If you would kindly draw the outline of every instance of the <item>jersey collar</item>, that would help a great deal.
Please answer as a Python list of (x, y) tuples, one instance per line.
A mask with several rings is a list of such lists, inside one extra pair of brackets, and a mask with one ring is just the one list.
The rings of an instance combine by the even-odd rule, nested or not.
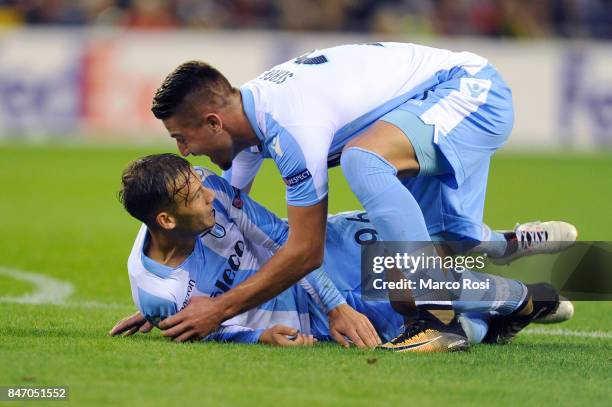
[(157, 262), (149, 257), (144, 252), (144, 247), (146, 247), (148, 241), (150, 238), (147, 230), (144, 243), (141, 250), (141, 262), (144, 268), (149, 272), (161, 278), (169, 278), (172, 274), (178, 270), (188, 270), (188, 264), (196, 255), (196, 253), (202, 253), (202, 258), (204, 252), (201, 247), (201, 241), (197, 237), (193, 252), (176, 268), (173, 268)]
[(243, 110), (246, 115), (248, 120), (256, 135), (261, 142), (264, 142), (264, 136), (260, 129), (256, 118), (255, 107), (255, 103), (253, 94), (251, 90), (244, 86), (240, 88), (240, 90), (242, 101)]

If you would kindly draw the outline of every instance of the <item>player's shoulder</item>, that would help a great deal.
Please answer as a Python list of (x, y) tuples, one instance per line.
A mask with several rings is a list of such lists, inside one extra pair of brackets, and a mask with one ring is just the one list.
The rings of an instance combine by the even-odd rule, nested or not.
[(128, 272), (130, 276), (134, 275), (135, 276), (141, 272), (139, 265), (141, 261), (142, 252), (146, 242), (148, 238), (148, 229), (146, 225), (142, 224), (135, 238), (127, 263)]
[(136, 303), (137, 306), (142, 315), (150, 322), (156, 325), (162, 320), (177, 313), (179, 309), (178, 305), (174, 299), (163, 295), (168, 293), (157, 294), (138, 286), (135, 291)]
[(211, 170), (207, 168), (199, 166), (193, 166), (194, 170), (200, 177), (202, 185), (207, 188), (212, 189), (216, 191), (226, 191), (231, 188), (231, 185), (222, 177), (215, 173)]
[(215, 193), (215, 201), (212, 203), (214, 208), (227, 214), (231, 205), (237, 206), (236, 199), (241, 200), (240, 190), (232, 186), (227, 180), (208, 169), (196, 166), (194, 169), (201, 177), (203, 186), (214, 191)]
[(132, 285), (150, 292), (170, 298), (172, 297), (172, 292), (176, 291), (179, 279), (177, 273), (185, 272), (182, 269), (176, 270), (164, 265), (158, 263), (146, 256), (144, 249), (147, 245), (149, 237), (147, 226), (143, 224), (140, 229), (137, 235), (131, 252), (128, 258), (127, 264), (128, 274)]
[(213, 178), (218, 175), (209, 169), (201, 166), (194, 166), (193, 168), (194, 170), (198, 175), (203, 183), (209, 178), (212, 177), (212, 180)]
[[(325, 73), (318, 69), (304, 71), (302, 65), (295, 63), (295, 58), (275, 67), (256, 78), (244, 84), (240, 89), (244, 108), (252, 124), (256, 123), (261, 132), (260, 137), (266, 138), (275, 131), (271, 127), (280, 126), (284, 127), (302, 124), (315, 125), (319, 123), (327, 124), (330, 102), (323, 96), (334, 84), (328, 77), (336, 77), (330, 72)], [(276, 79), (271, 75), (281, 75), (281, 79)]]
[(146, 319), (153, 323), (157, 323), (161, 320), (178, 312), (181, 299), (185, 294), (189, 282), (188, 273), (184, 271), (177, 271), (157, 263), (143, 255), (139, 259), (131, 258), (128, 266), (130, 283), (133, 297), (135, 304)]

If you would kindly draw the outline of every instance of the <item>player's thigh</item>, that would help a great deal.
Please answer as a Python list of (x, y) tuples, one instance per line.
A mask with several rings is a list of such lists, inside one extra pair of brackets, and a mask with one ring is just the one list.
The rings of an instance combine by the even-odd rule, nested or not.
[(418, 174), (419, 170), (419, 164), (415, 150), (412, 144), (403, 131), (393, 124), (382, 120), (378, 120), (363, 132), (348, 142), (344, 149), (355, 147), (370, 151), (381, 156), (397, 169), (399, 176), (413, 176)]
[(452, 170), (444, 180), (449, 185), (454, 187), (461, 186), (471, 175), (487, 170), (491, 155), (505, 143), (510, 133), (514, 120), (514, 114), (511, 91), (498, 74), (491, 68), (484, 71), (481, 77), (468, 77), (450, 81), (430, 92), (422, 105), (419, 115), (425, 122), (435, 125), (437, 130), (436, 146), (442, 153)]
[(392, 164), (397, 169), (399, 178), (418, 175), (425, 176), (439, 176), (450, 172), (450, 167), (434, 141), (435, 129), (433, 125), (427, 124), (412, 110), (412, 105), (404, 104), (383, 116), (369, 128), (350, 142), (347, 147), (359, 147), (379, 154)]

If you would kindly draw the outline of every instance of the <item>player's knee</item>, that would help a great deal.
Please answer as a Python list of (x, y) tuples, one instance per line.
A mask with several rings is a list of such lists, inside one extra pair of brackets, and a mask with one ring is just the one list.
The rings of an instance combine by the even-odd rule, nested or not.
[(348, 148), (343, 151), (340, 159), (340, 163), (343, 173), (348, 181), (350, 182), (351, 178), (359, 172), (358, 165), (359, 155), (357, 149), (353, 148)]
[(361, 148), (355, 147), (349, 147), (343, 151), (340, 162), (343, 173), (352, 190), (359, 198), (361, 194), (368, 194), (373, 187), (380, 185), (382, 178), (387, 177), (395, 178), (396, 174), (396, 169), (386, 160), (377, 154)]
[(375, 174), (388, 173), (394, 175), (396, 174), (396, 168), (378, 154), (359, 147), (351, 147), (343, 150), (340, 162), (341, 163), (341, 167), (345, 176), (361, 176)]

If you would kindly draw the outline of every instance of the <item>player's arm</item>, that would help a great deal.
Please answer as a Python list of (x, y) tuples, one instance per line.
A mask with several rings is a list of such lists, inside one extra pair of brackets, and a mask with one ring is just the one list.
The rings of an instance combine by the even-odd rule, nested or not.
[[(178, 307), (172, 296), (171, 292), (165, 292), (167, 288), (162, 281), (155, 288), (157, 293), (161, 292), (168, 295), (158, 296), (154, 295), (138, 287), (133, 286), (133, 290), (136, 290), (138, 297), (135, 298), (136, 304), (139, 309), (139, 311), (119, 321), (109, 332), (109, 336), (115, 336), (123, 334), (123, 336), (130, 336), (138, 332), (143, 333), (148, 333), (162, 320), (173, 315), (178, 311)], [(132, 279), (130, 280), (133, 285), (137, 283)]]
[(258, 343), (262, 334), (266, 330), (262, 329), (254, 329), (242, 326), (229, 324), (224, 324), (213, 332), (202, 339), (204, 341), (228, 342), (243, 343)]
[[(204, 182), (206, 186), (216, 191), (218, 199), (222, 204), (232, 220), (237, 224), (241, 231), (247, 239), (270, 250), (275, 251), (287, 242), (288, 230), (286, 224), (270, 211), (236, 188), (232, 188), (226, 181), (210, 174)], [(324, 267), (319, 267), (302, 278), (298, 283), (306, 290), (319, 306), (328, 316), (330, 324), (330, 331), (333, 338), (342, 345), (348, 346), (345, 335), (358, 344), (374, 346), (380, 342), (375, 329), (367, 318), (349, 306), (344, 298), (330, 279)], [(321, 241), (325, 241), (324, 236)]]
[(178, 279), (163, 277), (154, 274), (143, 264), (133, 261), (133, 257), (140, 257), (140, 252), (139, 242), (146, 231), (146, 226), (143, 225), (136, 240), (134, 249), (127, 263), (130, 286), (134, 303), (139, 311), (119, 321), (109, 332), (110, 337), (119, 335), (130, 336), (138, 332), (148, 334), (158, 322), (177, 313), (181, 305), (177, 302), (177, 298), (181, 298), (187, 290), (186, 284), (181, 283)]
[(255, 146), (241, 151), (233, 160), (231, 170), (223, 171), (222, 176), (230, 185), (241, 190), (247, 195), (250, 191), (256, 175), (262, 165), (263, 159), (262, 155), (254, 149), (258, 148)]
[[(327, 201), (325, 197), (319, 204), (307, 207), (289, 207), (289, 222), (291, 231), (286, 243), (258, 272), (236, 287), (219, 297), (213, 299), (205, 297), (192, 298), (190, 304), (178, 314), (160, 323), (160, 328), (167, 329), (164, 334), (179, 341), (186, 340), (192, 337), (205, 335), (215, 329), (221, 322), (270, 299), (292, 285), (321, 264), (324, 249), (327, 208)], [(347, 337), (360, 347), (374, 347), (381, 341), (367, 317), (351, 308), (341, 299), (337, 302), (337, 297), (329, 296), (328, 311), (331, 336), (341, 344), (348, 347)]]
[(325, 231), (328, 200), (324, 199), (315, 205), (303, 207), (288, 206), (288, 219), (291, 231), (285, 245), (279, 249), (259, 271), (237, 286), (219, 297), (211, 298), (198, 297), (192, 299), (188, 306), (178, 314), (161, 322), (159, 327), (166, 330), (163, 335), (172, 337), (179, 341), (190, 339), (194, 336), (204, 337), (218, 327), (223, 321), (269, 300), (294, 284), (308, 273), (321, 265), (324, 251)]
[(309, 294), (315, 301), (320, 308), (327, 314), (334, 309), (346, 303), (346, 301), (340, 293), (325, 271), (324, 267), (320, 267), (310, 273), (298, 282)]
[[(230, 218), (238, 227), (248, 241), (274, 252), (286, 243), (289, 233), (289, 228), (287, 224), (266, 208), (235, 187), (230, 186), (226, 180), (204, 169), (196, 167), (196, 170), (201, 172), (204, 186), (215, 191), (216, 198)], [(299, 282), (321, 308), (327, 313), (346, 302), (323, 268), (321, 267), (308, 274)]]
[(279, 249), (259, 271), (233, 290), (217, 298), (224, 309), (224, 319), (249, 309), (272, 298), (300, 280), (308, 273), (321, 266), (323, 260), (327, 209), (327, 199), (325, 198), (320, 202), (309, 207), (288, 206), (288, 219), (290, 231), (286, 244)]
[[(203, 336), (213, 331), (221, 322), (270, 299), (297, 282), (311, 271), (321, 266), (324, 252), (326, 222), (327, 218), (327, 153), (328, 147), (325, 143), (304, 148), (300, 141), (305, 136), (325, 129), (299, 127), (299, 129), (283, 129), (266, 144), (267, 152), (275, 161), (287, 186), (288, 218), (290, 233), (286, 242), (259, 271), (230, 291), (213, 299), (194, 298), (188, 306), (177, 315), (162, 322), (159, 327), (166, 330), (165, 335), (173, 337), (179, 340), (189, 338), (194, 335)], [(368, 346), (373, 347), (379, 342), (371, 323), (368, 329), (363, 329), (364, 324), (353, 326), (354, 318), (341, 318), (345, 323), (340, 325), (342, 334), (346, 335), (360, 347)], [(340, 311), (336, 314), (346, 317), (348, 313)], [(353, 316), (358, 313), (352, 309)]]
[(316, 341), (312, 335), (306, 335), (293, 328), (283, 325), (275, 325), (266, 329), (253, 329), (237, 325), (226, 325), (224, 324), (216, 331), (210, 334), (203, 339), (205, 341), (230, 342), (239, 343), (260, 343), (269, 345), (285, 347), (302, 346), (312, 346)]
[(307, 346), (311, 346), (318, 341), (312, 335), (308, 335), (301, 333), (295, 329), (284, 325), (275, 325), (265, 330), (260, 337), (259, 342), (264, 344), (284, 347)]
[(109, 331), (108, 336), (115, 336), (123, 334), (123, 336), (130, 336), (138, 332), (141, 333), (147, 333), (151, 331), (154, 326), (151, 322), (147, 321), (140, 311), (137, 312), (129, 316), (124, 318), (116, 323), (114, 327)]

